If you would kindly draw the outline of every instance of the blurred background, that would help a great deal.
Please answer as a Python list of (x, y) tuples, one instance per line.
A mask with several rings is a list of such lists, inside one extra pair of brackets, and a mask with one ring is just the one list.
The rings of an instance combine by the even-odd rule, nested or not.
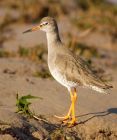
[(46, 40), (45, 33), (39, 31), (27, 34), (22, 34), (23, 31), (30, 28), (34, 25), (39, 23), (40, 19), (46, 16), (52, 16), (57, 20), (60, 31), (60, 35), (62, 36), (62, 41), (77, 55), (81, 55), (92, 67), (96, 74), (97, 74), (104, 80), (112, 81), (113, 77), (112, 78), (113, 69), (116, 73), (117, 63), (117, 0), (55, 0), (0, 0), (0, 58), (1, 72), (6, 73), (12, 75), (24, 75), (45, 78), (51, 78), (50, 74), (48, 70), (46, 59), (47, 59), (47, 53)]

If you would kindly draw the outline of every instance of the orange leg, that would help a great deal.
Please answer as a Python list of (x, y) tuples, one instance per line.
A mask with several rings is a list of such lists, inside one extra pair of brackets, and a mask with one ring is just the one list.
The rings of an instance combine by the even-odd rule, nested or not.
[(75, 124), (76, 123), (75, 110), (75, 105), (77, 97), (76, 89), (74, 87), (74, 91), (71, 97), (72, 103), (71, 116), (71, 121), (68, 122), (69, 126), (71, 126)]
[(71, 115), (72, 108), (72, 104), (71, 104), (68, 112), (67, 115), (62, 117), (58, 116), (55, 115), (55, 117), (62, 120), (63, 121), (70, 119), (71, 118), (70, 114)]
[(69, 110), (67, 115), (63, 117), (55, 116), (56, 117), (59, 119), (60, 119), (65, 123), (66, 123), (65, 120), (67, 120), (71, 118), (71, 121), (67, 122), (69, 125), (70, 126), (74, 125), (76, 123), (75, 110), (75, 104), (77, 97), (76, 90), (75, 87), (73, 92), (71, 91), (70, 90), (71, 102), (72, 102)]

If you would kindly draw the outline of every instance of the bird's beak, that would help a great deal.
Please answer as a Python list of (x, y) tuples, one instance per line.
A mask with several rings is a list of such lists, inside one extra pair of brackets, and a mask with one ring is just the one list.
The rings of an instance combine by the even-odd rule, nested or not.
[(34, 27), (23, 32), (24, 33), (26, 33), (38, 30), (40, 29), (40, 28), (39, 24), (38, 26), (34, 26)]

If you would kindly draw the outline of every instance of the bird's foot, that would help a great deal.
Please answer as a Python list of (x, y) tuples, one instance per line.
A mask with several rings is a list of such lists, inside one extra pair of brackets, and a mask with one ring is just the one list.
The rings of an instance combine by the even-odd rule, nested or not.
[[(72, 120), (71, 118), (72, 117), (67, 115), (62, 117), (58, 116), (55, 115), (55, 117), (61, 120), (63, 124), (64, 125), (70, 127), (72, 127), (76, 125), (77, 123), (77, 122), (76, 118), (72, 118)], [(70, 122), (69, 119), (71, 119)]]
[(74, 117), (71, 121), (67, 122), (68, 126), (68, 127), (72, 127), (76, 125), (77, 123), (76, 117), (75, 119)]
[(64, 117), (54, 115), (55, 117), (59, 119), (63, 122), (69, 119), (70, 119), (70, 115), (62, 116)]

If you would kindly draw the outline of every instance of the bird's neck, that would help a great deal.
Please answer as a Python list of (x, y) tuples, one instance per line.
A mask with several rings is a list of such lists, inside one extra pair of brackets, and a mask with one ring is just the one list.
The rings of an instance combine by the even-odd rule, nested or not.
[(48, 49), (52, 47), (56, 47), (59, 46), (55, 44), (61, 43), (60, 36), (59, 38), (59, 33), (54, 31), (52, 32), (50, 32), (46, 33), (47, 37), (47, 39)]

